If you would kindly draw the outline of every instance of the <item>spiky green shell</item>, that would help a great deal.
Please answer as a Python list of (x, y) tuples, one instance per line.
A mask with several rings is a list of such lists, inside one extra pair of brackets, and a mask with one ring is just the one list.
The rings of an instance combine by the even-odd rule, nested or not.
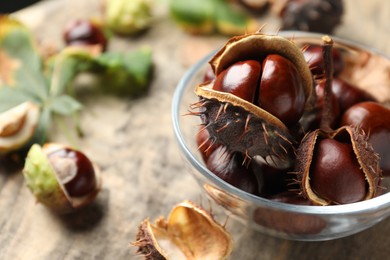
[(48, 207), (57, 211), (63, 211), (72, 208), (65, 194), (56, 177), (54, 170), (49, 161), (46, 154), (43, 151), (40, 145), (34, 144), (30, 149), (28, 153), (23, 171), (27, 186), (40, 203), (41, 203)]

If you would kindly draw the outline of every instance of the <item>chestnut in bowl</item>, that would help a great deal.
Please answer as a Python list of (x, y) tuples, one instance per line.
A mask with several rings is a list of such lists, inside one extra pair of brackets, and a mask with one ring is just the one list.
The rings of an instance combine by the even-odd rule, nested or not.
[[(383, 188), (381, 193), (375, 197), (367, 200), (340, 205), (317, 206), (301, 198), (297, 198), (294, 193), (272, 194), (267, 196), (260, 193), (248, 193), (223, 180), (209, 170), (198, 147), (197, 136), (199, 129), (199, 117), (187, 116), (189, 106), (200, 100), (194, 91), (195, 87), (203, 81), (205, 73), (209, 68), (209, 61), (217, 52), (213, 52), (202, 59), (185, 73), (178, 84), (174, 94), (172, 106), (172, 116), (174, 132), (182, 155), (188, 165), (191, 173), (202, 188), (205, 196), (209, 197), (224, 209), (231, 215), (244, 222), (251, 228), (276, 237), (294, 240), (309, 241), (319, 241), (330, 240), (347, 236), (357, 233), (370, 227), (390, 216), (390, 193), (385, 193), (390, 187), (390, 182), (385, 176), (380, 184)], [(390, 97), (390, 81), (388, 75), (390, 68), (390, 58), (370, 48), (345, 40), (333, 36), (334, 47), (340, 51), (344, 59), (344, 69), (336, 75), (368, 93), (379, 102), (385, 103)], [(278, 34), (292, 40), (303, 49), (308, 44), (321, 44), (321, 34), (301, 32), (281, 32)]]

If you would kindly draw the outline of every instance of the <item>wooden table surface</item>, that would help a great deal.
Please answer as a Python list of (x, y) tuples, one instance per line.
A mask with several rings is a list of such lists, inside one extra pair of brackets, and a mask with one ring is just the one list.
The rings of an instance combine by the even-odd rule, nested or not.
[[(167, 215), (174, 205), (186, 199), (205, 203), (206, 199), (200, 197), (201, 191), (195, 180), (186, 170), (173, 134), (171, 119), (171, 101), (176, 84), (187, 68), (208, 52), (224, 43), (227, 38), (221, 36), (199, 37), (191, 36), (178, 29), (167, 16), (166, 0), (155, 1), (153, 26), (145, 34), (135, 38), (113, 38), (109, 49), (119, 51), (130, 50), (146, 45), (152, 47), (155, 66), (155, 73), (149, 94), (141, 99), (131, 100), (95, 95), (81, 98), (86, 107), (82, 115), (82, 125), (86, 133), (85, 137), (77, 140), (77, 145), (102, 168), (103, 187), (95, 203), (78, 213), (65, 217), (56, 216), (35, 201), (26, 187), (21, 173), (0, 172), (0, 259), (12, 260), (25, 259), (139, 259), (130, 243), (134, 241), (138, 224), (146, 217), (154, 219), (161, 215)], [(231, 259), (387, 259), (390, 254), (390, 218), (365, 231), (345, 238), (323, 242), (300, 242), (284, 240), (253, 232), (233, 220), (227, 225), (233, 235), (234, 247)], [(390, 55), (390, 2), (378, 0), (345, 0), (346, 10), (343, 23), (334, 33), (339, 36), (372, 46)], [(43, 2), (15, 14), (32, 29), (39, 40), (61, 45), (61, 30), (68, 19), (79, 17), (88, 17), (99, 14), (99, 1), (87, 0), (55, 0)], [(265, 30), (276, 32), (279, 24), (269, 23)], [(68, 143), (67, 139), (59, 134), (54, 136), (54, 141)]]

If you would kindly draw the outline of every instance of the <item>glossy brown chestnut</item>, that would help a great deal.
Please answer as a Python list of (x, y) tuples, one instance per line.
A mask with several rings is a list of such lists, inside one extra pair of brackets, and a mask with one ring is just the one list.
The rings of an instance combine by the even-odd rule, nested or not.
[(281, 120), (285, 125), (290, 126), (296, 123), (301, 117), (303, 113), (306, 101), (302, 80), (298, 72), (292, 62), (282, 56), (273, 54), (266, 57), (263, 62), (263, 69), (260, 84), (258, 98), (257, 102), (260, 107), (269, 112)]
[(332, 33), (335, 27), (341, 23), (341, 19), (344, 12), (343, 0), (290, 0), (288, 1), (280, 1), (285, 4), (285, 5), (280, 14), (282, 21), (282, 30), (295, 30), (317, 32), (328, 34)]
[(48, 154), (48, 158), (52, 164), (53, 167), (56, 171), (59, 179), (65, 188), (70, 197), (81, 197), (86, 195), (93, 191), (96, 187), (97, 183), (96, 184), (95, 173), (94, 168), (91, 162), (84, 154), (79, 151), (69, 148), (65, 148), (54, 151)]
[[(307, 62), (311, 71), (314, 76), (318, 76), (323, 75), (323, 71), (324, 67), (323, 62), (322, 46), (320, 45), (309, 45), (305, 47), (303, 52), (305, 59)], [(334, 69), (333, 74), (336, 75), (340, 74), (341, 72), (344, 68), (344, 61), (341, 53), (339, 49), (335, 48), (333, 48), (332, 53), (333, 63)]]
[(250, 165), (254, 172), (257, 177), (260, 189), (260, 196), (265, 197), (272, 196), (279, 193), (282, 193), (294, 187), (290, 186), (292, 175), (287, 173), (291, 170), (289, 169), (278, 169), (273, 167), (269, 165), (263, 161), (259, 161), (256, 157), (256, 159), (252, 160)]
[(239, 153), (229, 153), (226, 146), (221, 146), (216, 149), (211, 154), (207, 160), (207, 168), (217, 176), (225, 181), (230, 184), (242, 190), (252, 194), (258, 194), (258, 184), (257, 179), (250, 167), (248, 167), (243, 163), (244, 157)]
[(259, 79), (261, 74), (261, 65), (258, 61), (254, 60), (245, 60), (247, 61), (238, 62), (234, 64), (227, 69), (221, 72), (217, 77), (214, 83), (213, 88), (215, 90), (223, 92), (230, 93), (247, 101), (252, 103), (254, 99), (258, 86)]
[(304, 89), (301, 79), (298, 72), (291, 61), (279, 55), (270, 54), (261, 63), (255, 60), (248, 60), (235, 63), (218, 75), (213, 86), (213, 90), (230, 93), (247, 101), (253, 103), (263, 109), (280, 119), (285, 125), (289, 126), (295, 124), (301, 117), (303, 113), (306, 101)]
[(337, 100), (339, 101), (340, 113), (344, 113), (348, 108), (360, 102), (369, 101), (376, 101), (376, 99), (370, 94), (366, 91), (358, 87), (351, 84), (344, 80), (338, 78), (334, 78), (333, 81), (332, 88), (332, 92), (334, 96), (336, 96)]
[(107, 46), (107, 39), (102, 29), (91, 21), (86, 19), (76, 19), (68, 22), (64, 28), (63, 37), (64, 42), (68, 45), (93, 45), (98, 44), (102, 46), (102, 51), (106, 50)]
[(310, 179), (312, 190), (323, 199), (330, 201), (334, 204), (343, 204), (355, 202), (363, 200), (365, 198), (367, 191), (367, 186), (364, 175), (357, 160), (350, 143), (345, 143), (332, 139), (322, 139), (317, 142), (312, 161)]
[(362, 102), (353, 106), (346, 111), (342, 117), (341, 121), (341, 125), (356, 125), (362, 128), (367, 135), (368, 141), (373, 147), (374, 151), (378, 153), (380, 158), (380, 167), (383, 171), (383, 176), (390, 176), (390, 110), (385, 106), (375, 102)]

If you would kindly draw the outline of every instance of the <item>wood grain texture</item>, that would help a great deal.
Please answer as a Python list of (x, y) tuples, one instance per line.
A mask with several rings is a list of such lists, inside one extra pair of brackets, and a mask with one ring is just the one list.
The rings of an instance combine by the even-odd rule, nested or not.
[[(75, 214), (64, 217), (56, 216), (36, 202), (25, 185), (21, 174), (0, 172), (0, 259), (139, 259), (130, 243), (134, 240), (138, 224), (146, 217), (154, 219), (161, 215), (167, 215), (174, 205), (185, 199), (206, 203), (195, 180), (186, 170), (173, 134), (171, 119), (171, 102), (175, 86), (187, 68), (206, 53), (225, 42), (225, 37), (196, 37), (188, 35), (177, 29), (167, 16), (165, 1), (156, 1), (153, 27), (139, 38), (115, 38), (108, 48), (119, 51), (130, 50), (145, 45), (152, 46), (155, 65), (155, 76), (150, 91), (147, 96), (134, 100), (100, 96), (95, 94), (84, 95), (80, 98), (86, 107), (82, 115), (82, 125), (86, 134), (85, 138), (76, 140), (77, 146), (102, 168), (103, 188), (95, 203)], [(390, 231), (390, 218), (369, 229), (347, 238), (324, 242), (297, 242), (279, 239), (253, 232), (232, 220), (228, 226), (234, 236), (234, 249), (231, 259), (386, 259), (390, 254), (388, 235)], [(345, 0), (347, 12), (343, 24), (336, 30), (335, 34), (376, 48), (390, 55), (390, 2), (378, 0), (363, 1)], [(89, 0), (53, 0), (40, 3), (15, 15), (28, 24), (41, 42), (61, 44), (61, 30), (68, 19), (75, 17), (86, 17), (99, 14), (99, 1)], [(54, 141), (69, 143), (62, 133), (54, 134)], [(190, 50), (197, 46), (201, 46), (196, 53)]]

